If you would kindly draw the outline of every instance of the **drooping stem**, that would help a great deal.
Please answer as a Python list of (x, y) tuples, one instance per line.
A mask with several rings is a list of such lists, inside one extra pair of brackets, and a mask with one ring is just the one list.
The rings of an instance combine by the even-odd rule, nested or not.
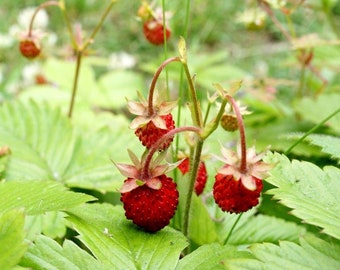
[(60, 6), (58, 1), (48, 1), (39, 5), (35, 10), (33, 14), (29, 25), (28, 36), (30, 37), (32, 36), (33, 26), (33, 25), (35, 18), (40, 10), (45, 8), (49, 6)]
[(72, 94), (69, 106), (68, 117), (71, 118), (72, 116), (75, 100), (77, 90), (78, 86), (79, 77), (81, 64), (82, 57), (83, 51), (81, 50), (77, 50), (76, 66), (74, 78), (72, 90)]
[(240, 136), (241, 154), (241, 161), (240, 170), (243, 174), (244, 173), (247, 171), (247, 161), (246, 144), (245, 129), (243, 119), (238, 106), (236, 102), (232, 96), (228, 95), (226, 95), (226, 97), (231, 104), (236, 115), (238, 123)]
[(188, 132), (186, 131), (194, 132), (200, 135), (201, 129), (191, 126), (184, 126), (182, 127), (176, 128), (171, 130), (158, 139), (156, 143), (150, 148), (148, 153), (145, 159), (143, 169), (141, 173), (141, 178), (146, 179), (149, 177), (150, 173), (149, 169), (152, 158), (155, 152), (157, 152), (161, 144), (165, 141), (171, 138), (176, 134), (182, 132)]
[(169, 63), (176, 62), (176, 61), (179, 62), (181, 58), (177, 57), (171, 57), (163, 62), (158, 68), (155, 73), (152, 79), (149, 91), (148, 100), (148, 115), (151, 116), (154, 114), (153, 107), (153, 97), (156, 84), (161, 72)]

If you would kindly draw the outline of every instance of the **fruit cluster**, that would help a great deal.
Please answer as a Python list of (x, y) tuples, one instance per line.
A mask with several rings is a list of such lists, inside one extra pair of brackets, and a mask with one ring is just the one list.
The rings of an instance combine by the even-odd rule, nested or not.
[[(129, 127), (135, 130), (135, 134), (146, 149), (140, 161), (134, 154), (129, 152), (133, 165), (122, 164), (118, 163), (117, 167), (126, 178), (121, 189), (121, 198), (125, 211), (126, 217), (147, 231), (155, 232), (168, 225), (177, 208), (179, 197), (176, 182), (165, 174), (177, 166), (183, 175), (189, 172), (195, 176), (193, 188), (197, 195), (202, 194), (208, 178), (206, 167), (204, 160), (192, 160), (187, 156), (182, 156), (178, 162), (172, 166), (161, 163), (165, 156), (166, 151), (170, 146), (176, 133), (187, 131), (195, 132), (202, 141), (206, 139), (205, 132), (206, 127), (176, 127), (171, 111), (177, 106), (176, 102), (167, 102), (162, 100), (154, 88), (160, 72), (170, 61), (166, 60), (159, 68), (155, 74), (149, 92), (148, 101), (139, 94), (140, 101), (128, 101), (128, 110), (136, 116)], [(222, 110), (227, 103), (234, 109), (233, 114), (229, 111), (231, 122), (221, 114), (219, 120), (224, 129), (231, 131), (240, 129), (240, 146), (237, 153), (229, 149), (222, 148), (222, 155), (220, 159), (225, 165), (217, 171), (213, 188), (213, 194), (216, 204), (224, 211), (231, 213), (239, 213), (247, 211), (258, 204), (261, 191), (263, 187), (262, 180), (270, 166), (261, 161), (263, 154), (257, 155), (254, 148), (246, 149), (244, 129), (241, 113), (241, 109), (232, 96), (225, 92), (220, 95), (225, 99)], [(191, 165), (192, 161), (197, 163), (197, 171), (192, 171)], [(157, 158), (153, 159), (154, 153), (160, 153)], [(172, 61), (179, 60), (172, 57)], [(226, 128), (229, 124), (233, 128)]]

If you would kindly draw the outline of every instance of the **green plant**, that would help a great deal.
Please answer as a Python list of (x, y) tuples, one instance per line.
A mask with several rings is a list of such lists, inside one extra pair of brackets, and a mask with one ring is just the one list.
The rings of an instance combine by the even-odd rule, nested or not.
[[(110, 1), (95, 27), (84, 40), (78, 38), (81, 30), (73, 31), (65, 1), (46, 2), (60, 8), (64, 16), (74, 52), (72, 61), (52, 58), (43, 59), (44, 83), (30, 86), (0, 105), (0, 254), (0, 268), (65, 269), (280, 269), (338, 269), (340, 265), (339, 177), (340, 146), (339, 81), (335, 79), (338, 47), (330, 47), (332, 41), (316, 39), (319, 43), (311, 45), (306, 37), (298, 39), (303, 23), (298, 21), (300, 13), (311, 8), (303, 1), (293, 4), (280, 1), (249, 1), (246, 8), (256, 8), (266, 15), (262, 27), (250, 30), (265, 31), (268, 23), (270, 34), (288, 42), (295, 50), (287, 50), (288, 59), (276, 58), (300, 71), (285, 81), (275, 73), (248, 81), (246, 68), (236, 65), (222, 52), (199, 54), (191, 46), (206, 36), (187, 36), (191, 11), (198, 8), (185, 1), (185, 32), (173, 27), (172, 37), (163, 44), (162, 56), (139, 65), (147, 73), (142, 75), (139, 69), (99, 71), (104, 59), (89, 55), (93, 40), (102, 28), (114, 1)], [(169, 214), (160, 225), (152, 219), (146, 225), (136, 221), (140, 228), (127, 219), (121, 199), (128, 194), (139, 208), (151, 208), (156, 205)], [(329, 26), (338, 23), (332, 9), (336, 1), (313, 1), (313, 5), (323, 7), (317, 12), (327, 15)], [(203, 159), (208, 177), (204, 192), (199, 196), (193, 191)], [(147, 127), (152, 122), (153, 126), (145, 132), (152, 144), (142, 143), (132, 129)], [(182, 161), (181, 152), (189, 159), (189, 172), (184, 175), (173, 169)], [(163, 201), (152, 202), (152, 195), (162, 190), (163, 181), (169, 189), (162, 194), (169, 205), (162, 206)], [(149, 77), (149, 72), (153, 74), (149, 89), (137, 94), (135, 90), (147, 88), (143, 76)], [(257, 157), (254, 148), (247, 148), (246, 143), (255, 144), (259, 150), (272, 149)], [(226, 116), (233, 121), (231, 130), (220, 128)], [(162, 11), (184, 4), (162, 2)], [(174, 53), (172, 44), (179, 34), (183, 34)], [(133, 194), (142, 190), (147, 197), (138, 200)], [(168, 203), (168, 193), (175, 194), (176, 199)], [(330, 36), (336, 36), (336, 28), (330, 26)], [(159, 209), (152, 209), (153, 218), (158, 218)], [(227, 198), (235, 200), (236, 206), (223, 201)], [(165, 117), (171, 114), (172, 124), (168, 125)], [(126, 107), (137, 116), (134, 121)], [(251, 114), (239, 104), (247, 104)], [(239, 145), (239, 156), (232, 150)], [(281, 87), (280, 93), (269, 91)], [(250, 193), (255, 196), (248, 205)], [(163, 99), (157, 100), (157, 91)], [(222, 151), (224, 158), (216, 157)], [(144, 96), (141, 102), (133, 101)]]

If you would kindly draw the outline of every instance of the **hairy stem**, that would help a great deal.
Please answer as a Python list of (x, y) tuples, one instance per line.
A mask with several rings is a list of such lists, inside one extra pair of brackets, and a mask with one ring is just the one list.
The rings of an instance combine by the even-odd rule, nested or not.
[(147, 180), (150, 176), (150, 171), (149, 169), (152, 158), (154, 154), (159, 148), (162, 143), (170, 138), (171, 138), (176, 134), (182, 132), (190, 131), (195, 133), (200, 134), (201, 130), (200, 128), (189, 126), (185, 126), (177, 128), (171, 130), (164, 135), (160, 138), (157, 141), (149, 150), (149, 151), (146, 157), (143, 165), (143, 169), (141, 173), (142, 178)]
[(32, 36), (33, 26), (34, 21), (37, 15), (40, 10), (45, 8), (49, 6), (59, 6), (60, 8), (60, 5), (58, 1), (48, 1), (39, 5), (35, 10), (33, 14), (29, 25), (28, 36), (30, 37)]
[(236, 115), (238, 123), (240, 136), (241, 154), (241, 161), (240, 170), (243, 174), (244, 173), (247, 171), (247, 161), (246, 144), (245, 129), (243, 119), (238, 106), (234, 98), (229, 95), (226, 96), (226, 97), (231, 104)]
[(166, 60), (159, 66), (154, 75), (150, 86), (148, 98), (148, 115), (151, 116), (154, 114), (153, 105), (153, 99), (155, 87), (158, 79), (162, 70), (170, 63), (178, 61), (179, 63), (180, 59), (179, 57), (173, 57)]

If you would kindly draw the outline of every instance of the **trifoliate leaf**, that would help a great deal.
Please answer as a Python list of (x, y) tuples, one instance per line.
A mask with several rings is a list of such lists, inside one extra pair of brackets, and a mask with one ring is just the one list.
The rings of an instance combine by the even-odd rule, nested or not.
[(293, 209), (290, 213), (303, 220), (306, 223), (321, 227), (323, 232), (340, 239), (340, 218), (338, 214), (340, 211), (340, 201), (339, 197), (340, 191), (340, 169), (330, 166), (325, 167), (323, 170), (311, 163), (294, 160), (291, 163), (285, 155), (274, 154), (268, 158), (271, 162), (278, 163), (271, 171), (271, 176), (265, 180), (277, 187), (267, 192), (273, 194), (275, 199), (279, 200), (284, 205)]
[(102, 264), (98, 261), (88, 253), (80, 248), (74, 243), (68, 240), (64, 240), (63, 246), (61, 246), (56, 242), (50, 238), (40, 235), (34, 242), (30, 247), (27, 252), (24, 256), (20, 263), (20, 266), (28, 267), (31, 269), (50, 269), (67, 270), (72, 269), (77, 270), (86, 270), (97, 269), (99, 270), (110, 269)]
[(79, 238), (89, 249), (96, 258), (113, 269), (174, 269), (178, 261), (180, 253), (187, 244), (185, 237), (180, 232), (168, 227), (161, 230), (156, 233), (148, 233), (141, 230), (130, 221), (125, 218), (122, 207), (103, 204), (88, 204), (68, 211), (69, 217), (68, 219), (72, 224), (76, 231), (80, 234)]
[(24, 241), (25, 236), (24, 227), (24, 219), (25, 217), (22, 209), (15, 209), (4, 213), (0, 213), (0, 269), (5, 270), (11, 269), (18, 263), (25, 252), (28, 246)]

